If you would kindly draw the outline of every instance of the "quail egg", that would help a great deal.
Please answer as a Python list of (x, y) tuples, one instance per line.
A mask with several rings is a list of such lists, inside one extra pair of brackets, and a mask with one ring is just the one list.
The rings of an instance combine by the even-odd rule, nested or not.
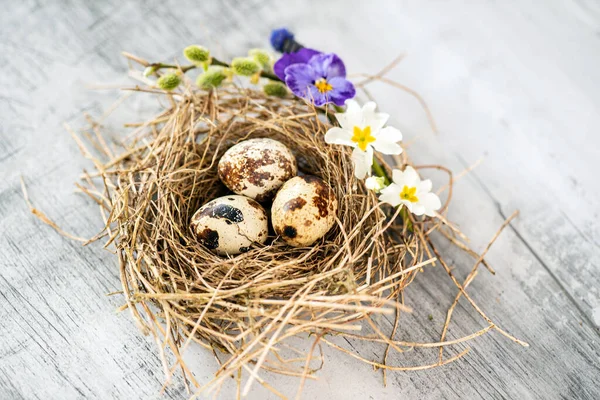
[(277, 193), (273, 201), (271, 212), (272, 224), (275, 231), (286, 243), (297, 247), (310, 245), (325, 235), (334, 224), (338, 204), (333, 189), (323, 180), (315, 176), (307, 175), (295, 177), (287, 181)]
[(260, 202), (270, 199), (283, 184), (297, 173), (296, 159), (290, 150), (283, 144), (275, 140), (267, 138), (257, 138), (243, 141), (228, 149), (219, 161), (218, 168), (218, 175), (222, 182), (234, 193), (252, 198)]
[(192, 216), (191, 229), (196, 236), (199, 242), (212, 251), (220, 255), (235, 255), (249, 250), (253, 243), (264, 243), (268, 234), (268, 221), (266, 212), (260, 204), (254, 200), (243, 196), (231, 195), (214, 199), (203, 206)]

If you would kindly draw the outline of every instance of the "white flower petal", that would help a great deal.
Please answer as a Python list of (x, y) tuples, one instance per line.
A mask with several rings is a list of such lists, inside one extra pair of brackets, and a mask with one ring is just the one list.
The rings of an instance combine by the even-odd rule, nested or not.
[(441, 208), (441, 202), (439, 198), (436, 194), (432, 193), (428, 193), (423, 196), (424, 197), (419, 199), (419, 203), (423, 205), (424, 209), (424, 214), (430, 216), (435, 216), (435, 212)]
[(349, 131), (353, 131), (356, 126), (360, 127), (362, 129), (364, 125), (363, 120), (363, 116), (361, 112), (360, 111), (357, 113), (346, 113), (345, 122), (344, 120), (345, 125), (343, 125), (343, 128), (349, 130)]
[(412, 210), (410, 210), (414, 215), (419, 216), (423, 215), (425, 212), (425, 206), (419, 203), (412, 203)]
[(377, 106), (375, 102), (371, 101), (369, 101), (362, 106), (362, 113), (365, 114), (373, 114)]
[(393, 169), (392, 172), (392, 178), (393, 182), (399, 185), (404, 182), (404, 172), (398, 169)]
[(400, 193), (402, 189), (397, 185), (393, 183), (381, 190), (381, 193), (379, 197), (379, 200), (385, 203), (387, 203), (395, 207), (401, 203)]
[(383, 141), (396, 143), (401, 141), (403, 137), (401, 132), (397, 129), (389, 126), (384, 128), (379, 131), (376, 138), (379, 140), (383, 140)]
[(362, 151), (357, 146), (353, 151), (352, 156), (352, 160), (354, 164), (355, 172), (355, 176), (359, 179), (363, 179), (371, 174), (371, 168), (373, 161), (373, 151), (371, 147), (367, 147), (366, 151)]
[(383, 154), (390, 155), (397, 155), (402, 153), (402, 147), (398, 144), (394, 142), (390, 142), (378, 139), (376, 141), (370, 144), (378, 151)]
[(339, 123), (341, 127), (347, 129), (351, 131), (355, 125), (357, 125), (362, 119), (362, 111), (360, 105), (354, 100), (350, 99), (345, 102), (347, 107), (345, 113), (336, 113), (335, 116)]
[(361, 108), (357, 101), (352, 99), (349, 99), (345, 101), (345, 105), (347, 106), (346, 113), (359, 113), (361, 112)]
[(338, 127), (334, 127), (329, 129), (326, 133), (324, 137), (325, 142), (329, 144), (347, 145), (350, 146), (355, 147), (356, 143), (351, 140), (352, 134), (350, 131)]
[(380, 131), (383, 127), (385, 125), (389, 118), (389, 114), (383, 113), (375, 113), (373, 119), (373, 121), (371, 125), (374, 132)]
[(402, 148), (397, 142), (401, 141), (402, 135), (399, 130), (392, 127), (387, 127), (374, 134), (376, 140), (371, 145), (378, 151), (384, 154), (392, 155), (396, 155), (402, 153)]
[(407, 166), (404, 171), (404, 176), (403, 176), (405, 184), (410, 187), (416, 187), (420, 184), (420, 179), (418, 174), (414, 168), (410, 166)]
[[(347, 100), (345, 104), (347, 107), (345, 113), (336, 113), (335, 116), (342, 128), (352, 131), (356, 127), (363, 129), (368, 126), (371, 128), (371, 133), (375, 136), (383, 127), (389, 118), (389, 115), (384, 113), (376, 113), (375, 110), (377, 106), (374, 102), (368, 102), (361, 107), (355, 100)], [(394, 140), (397, 136), (396, 134), (393, 138)]]
[(417, 188), (417, 192), (422, 195), (424, 195), (432, 190), (432, 181), (428, 179), (421, 181), (418, 187)]
[(352, 131), (354, 127), (360, 122), (362, 117), (359, 110), (359, 114), (346, 112), (347, 113), (336, 113), (335, 115), (338, 122), (342, 128), (347, 130)]
[(411, 202), (406, 200), (401, 200), (401, 203), (407, 208), (409, 212), (413, 212), (414, 203)]
[(387, 194), (391, 193), (395, 195), (399, 195), (401, 192), (401, 187), (394, 183), (391, 183), (391, 184), (384, 188), (381, 192), (383, 194)]
[(376, 103), (371, 101), (363, 105), (362, 110), (362, 124), (361, 128), (364, 128), (366, 126), (370, 126), (373, 134), (378, 133), (385, 124), (389, 118), (389, 115), (384, 113), (375, 113)]
[(344, 128), (348, 129), (349, 127), (347, 123), (347, 117), (345, 113), (334, 113), (336, 119), (341, 127)]

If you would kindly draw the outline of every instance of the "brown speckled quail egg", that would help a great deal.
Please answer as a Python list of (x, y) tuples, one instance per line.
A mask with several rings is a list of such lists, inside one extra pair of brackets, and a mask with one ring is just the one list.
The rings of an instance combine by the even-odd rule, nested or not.
[(222, 182), (232, 191), (237, 194), (253, 198), (260, 202), (270, 199), (283, 184), (297, 173), (297, 166), (295, 157), (287, 147), (278, 141), (267, 138), (257, 138), (243, 141), (228, 149), (219, 161), (218, 168), (218, 175)]
[(268, 234), (268, 222), (267, 215), (263, 207), (254, 200), (243, 196), (231, 195), (214, 199), (203, 206), (192, 216), (191, 229), (196, 236), (199, 242), (212, 251), (220, 255), (235, 255), (249, 250), (253, 243), (264, 243)]
[(275, 231), (286, 243), (297, 247), (310, 245), (325, 235), (334, 224), (337, 211), (337, 200), (333, 190), (328, 184), (318, 177), (309, 175), (295, 177), (287, 181), (277, 193), (273, 201), (271, 212), (272, 224)]

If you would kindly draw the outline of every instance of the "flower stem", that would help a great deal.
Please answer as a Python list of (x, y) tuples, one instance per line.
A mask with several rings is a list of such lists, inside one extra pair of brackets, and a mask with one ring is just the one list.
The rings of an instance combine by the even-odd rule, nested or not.
[[(164, 68), (172, 68), (176, 69), (179, 68), (184, 73), (188, 72), (187, 71), (195, 69), (199, 67), (199, 65), (191, 64), (192, 65), (180, 66), (171, 64), (161, 63), (153, 63), (148, 66), (153, 67), (157, 70)], [(281, 79), (272, 73), (265, 71), (261, 71), (260, 76), (272, 80), (281, 82)], [(229, 68), (230, 65), (213, 57), (211, 60), (210, 65), (219, 66)]]
[(403, 221), (403, 224), (409, 232), (414, 232), (414, 230), (412, 222), (410, 218), (408, 210), (405, 206), (401, 204), (399, 207), (403, 207), (402, 208), (400, 212), (400, 215)]
[(391, 181), (385, 170), (381, 164), (378, 161), (374, 155), (373, 160), (373, 164), (372, 166), (375, 173), (378, 177), (382, 177), (384, 178), (384, 182), (387, 186), (388, 185), (392, 182)]
[(319, 110), (326, 114), (327, 117), (329, 121), (332, 125), (337, 126), (337, 121), (334, 114), (326, 111), (320, 108), (317, 109)]

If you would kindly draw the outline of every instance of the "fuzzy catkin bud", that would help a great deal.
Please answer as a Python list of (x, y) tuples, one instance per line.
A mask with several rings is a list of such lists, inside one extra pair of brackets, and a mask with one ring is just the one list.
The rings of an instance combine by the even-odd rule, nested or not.
[(202, 89), (208, 90), (219, 87), (227, 77), (227, 76), (222, 68), (217, 68), (213, 67), (208, 69), (207, 71), (200, 75), (198, 77), (196, 81), (197, 86), (198, 86)]
[(181, 82), (181, 78), (176, 74), (168, 74), (161, 76), (157, 81), (157, 86), (162, 89), (168, 91), (170, 91), (178, 87)]
[(245, 76), (251, 76), (256, 73), (260, 71), (260, 65), (254, 60), (250, 58), (239, 57), (232, 60), (231, 67), (234, 73), (238, 75)]
[(202, 63), (208, 61), (210, 57), (210, 51), (205, 48), (201, 46), (196, 45), (187, 46), (183, 51), (184, 56), (190, 61), (194, 63)]
[(251, 57), (257, 62), (258, 62), (263, 69), (270, 69), (272, 65), (272, 58), (270, 54), (266, 51), (262, 49), (251, 49), (248, 54)]
[(146, 77), (148, 77), (156, 72), (157, 68), (155, 65), (151, 65), (151, 66), (146, 67), (143, 72), (143, 75)]
[(271, 96), (281, 97), (285, 97), (288, 93), (288, 91), (285, 85), (279, 82), (271, 82), (264, 85), (263, 88), (264, 93)]

